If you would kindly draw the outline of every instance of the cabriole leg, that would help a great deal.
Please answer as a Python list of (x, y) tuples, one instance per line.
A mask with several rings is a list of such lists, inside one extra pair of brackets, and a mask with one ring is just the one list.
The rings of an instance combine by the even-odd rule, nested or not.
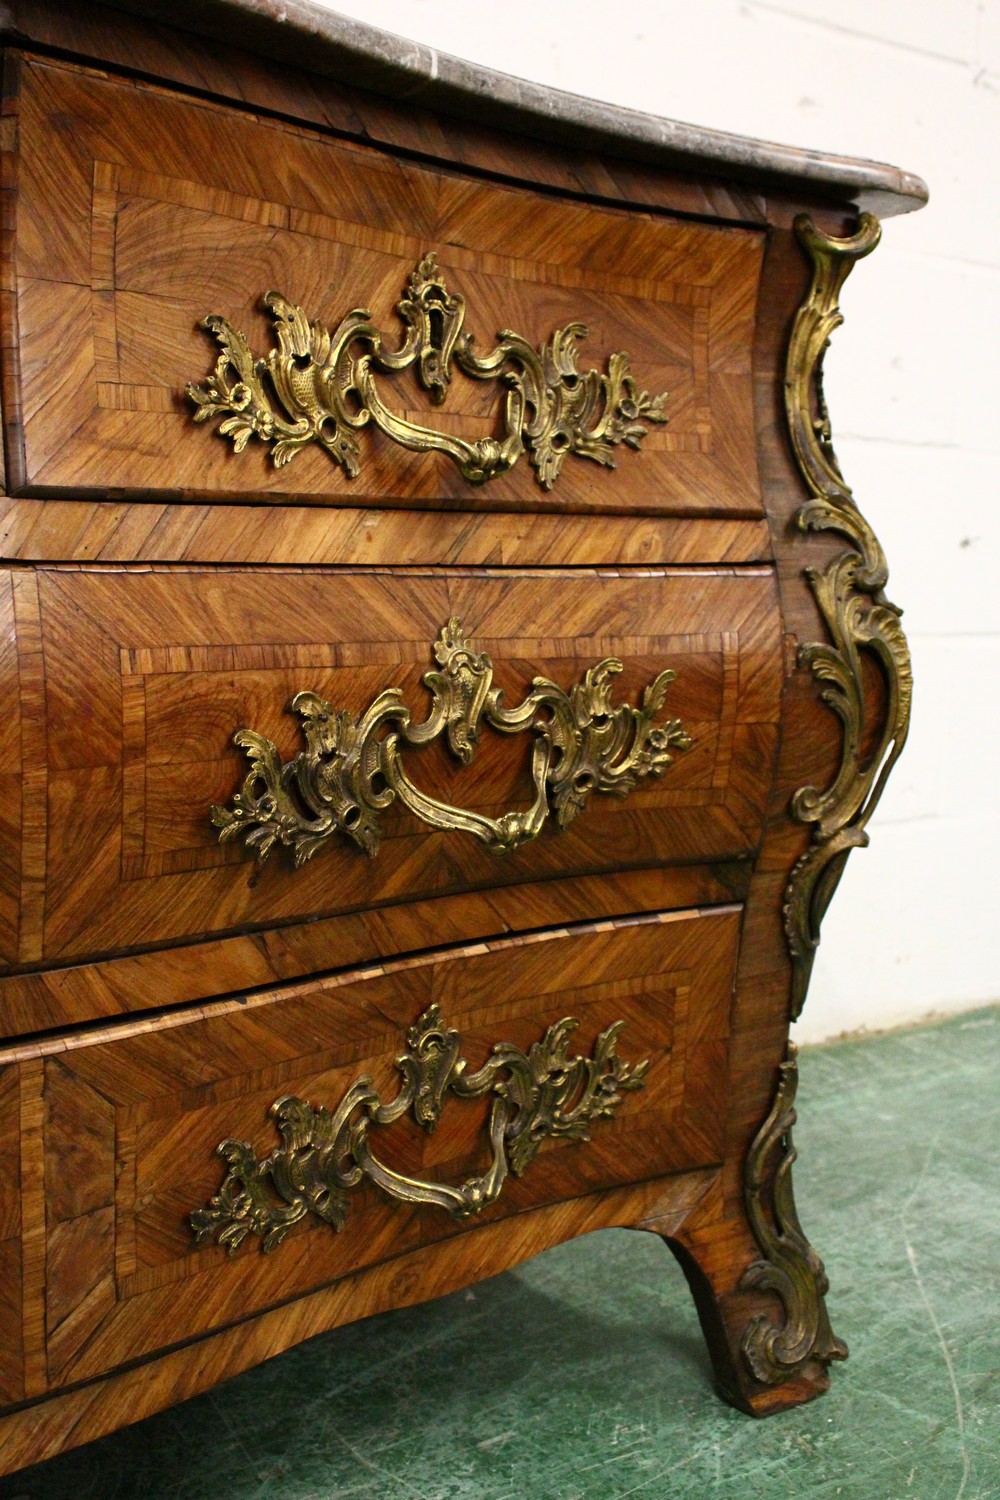
[(806, 1240), (794, 1205), (791, 1171), (796, 1154), (791, 1141), (798, 1065), (792, 1045), (782, 1066), (772, 1108), (749, 1148), (743, 1171), (743, 1213), (737, 1218), (689, 1221), (677, 1235), (665, 1238), (688, 1278), (708, 1345), (720, 1394), (737, 1407), (759, 1417), (811, 1399), (828, 1389), (828, 1363), (847, 1358), (847, 1346), (832, 1333), (824, 1299), (828, 1284), (822, 1261)]

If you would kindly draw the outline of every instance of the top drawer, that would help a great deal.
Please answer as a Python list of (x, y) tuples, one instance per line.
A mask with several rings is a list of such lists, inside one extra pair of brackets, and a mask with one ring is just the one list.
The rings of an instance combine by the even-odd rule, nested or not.
[[(753, 517), (762, 514), (753, 435), (750, 348), (763, 236), (600, 208), (426, 167), (286, 124), (62, 65), (25, 60), (20, 69), (14, 258), (18, 360), (6, 386), (13, 493), (191, 497), (221, 501), (484, 508)], [(542, 353), (535, 376), (522, 378), (525, 409), (512, 417), (506, 403), (521, 400), (502, 372), (524, 370), (515, 357), (489, 378), (454, 371), (445, 390), (428, 367), (377, 371), (378, 393), (392, 419), (353, 429), (328, 424), (303, 446), (277, 447), (257, 404), (258, 429), (241, 452), (211, 430), (228, 414), (198, 427), (184, 386), (208, 380), (220, 348), (199, 321), (213, 313), (246, 336), (246, 371), (276, 347), (275, 321), (261, 301), (273, 289), (322, 330), (336, 329), (352, 309), (367, 308), (390, 356), (406, 339), (398, 305), (413, 271), (434, 251), (448, 292), (434, 292), (428, 327), (448, 354), (448, 295), (464, 297), (471, 355), (486, 357), (502, 329), (518, 335), (528, 363)], [(608, 359), (626, 352), (635, 388), (617, 385), (615, 442), (589, 462), (566, 435), (593, 392), (585, 372), (616, 373)], [(535, 429), (512, 467), (478, 488), (440, 445), (444, 438), (474, 447), (522, 429), (522, 419)], [(287, 329), (293, 352), (286, 385), (304, 384), (291, 403), (294, 418), (322, 384), (303, 351), (315, 338), (306, 325)], [(667, 393), (663, 424), (643, 417), (643, 394)], [(600, 396), (579, 427), (605, 440)], [(432, 451), (413, 451), (410, 428), (433, 428)], [(639, 452), (629, 452), (627, 426), (638, 417), (647, 429)], [(266, 405), (280, 421), (289, 414), (265, 376)], [(588, 330), (573, 374), (574, 323)], [(358, 450), (345, 469), (338, 443), (345, 434)], [(537, 395), (547, 411), (547, 433), (540, 437)], [(351, 345), (359, 360), (372, 345)]]

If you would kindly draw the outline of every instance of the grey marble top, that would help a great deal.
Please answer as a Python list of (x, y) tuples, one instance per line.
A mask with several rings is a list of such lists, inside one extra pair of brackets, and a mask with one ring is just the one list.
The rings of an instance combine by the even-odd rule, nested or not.
[(307, 0), (110, 0), (114, 8), (181, 27), (350, 84), (442, 112), (552, 142), (662, 166), (754, 184), (797, 185), (818, 194), (844, 199), (885, 216), (921, 207), (928, 195), (921, 178), (886, 164), (776, 144), (695, 126), (575, 95), (490, 70), (335, 13)]

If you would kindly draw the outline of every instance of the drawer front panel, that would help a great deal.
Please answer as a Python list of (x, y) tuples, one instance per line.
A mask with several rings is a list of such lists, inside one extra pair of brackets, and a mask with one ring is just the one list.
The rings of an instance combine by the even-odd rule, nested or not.
[[(273, 502), (572, 509), (677, 514), (762, 514), (753, 435), (750, 348), (763, 236), (592, 207), (446, 173), (219, 106), (51, 64), (29, 62), (22, 66), (15, 254), (22, 385), (13, 395), (23, 426), (11, 429), (15, 490), (125, 493)], [(452, 293), (464, 297), (478, 355), (490, 352), (499, 329), (515, 330), (534, 349), (574, 323), (587, 326), (579, 368), (605, 370), (607, 357), (624, 350), (640, 391), (668, 393), (666, 426), (650, 423), (639, 454), (616, 446), (617, 471), (571, 455), (548, 493), (525, 455), (481, 490), (444, 454), (408, 451), (372, 426), (357, 432), (359, 473), (353, 479), (317, 439), (279, 468), (259, 435), (239, 454), (208, 425), (195, 427), (185, 385), (206, 380), (220, 350), (198, 321), (216, 314), (247, 336), (251, 352), (262, 359), (275, 345), (275, 328), (260, 303), (274, 289), (328, 329), (362, 307), (393, 351), (406, 334), (396, 307), (417, 264), (433, 250)], [(399, 417), (473, 443), (503, 435), (505, 385), (457, 374), (438, 408), (410, 371), (379, 378), (386, 405)]]
[[(421, 573), (219, 570), (42, 570), (13, 576), (25, 759), (20, 778), (21, 861), (9, 872), (20, 920), (7, 945), (22, 964), (47, 964), (463, 890), (612, 870), (740, 857), (759, 841), (776, 741), (781, 679), (781, 650), (773, 576), (766, 570), (626, 574), (573, 572)], [(649, 684), (665, 671), (675, 672), (655, 719), (679, 719), (691, 745), (675, 748), (661, 777), (641, 776), (626, 797), (593, 792), (571, 826), (560, 829), (553, 812), (532, 840), (501, 857), (468, 831), (439, 832), (398, 802), (378, 814), (382, 842), (373, 858), (340, 831), (297, 870), (286, 847), (275, 846), (255, 885), (252, 850), (238, 837), (221, 844), (209, 813), (215, 804), (232, 808), (249, 763), (231, 739), (243, 727), (266, 737), (287, 766), (303, 748), (302, 728), (285, 709), (294, 693), (311, 690), (356, 720), (387, 689), (399, 689), (417, 724), (426, 718), (432, 697), (423, 683), (442, 627), (457, 616), (477, 649), (489, 653), (507, 710), (521, 705), (539, 676), (570, 695), (599, 661), (617, 656), (625, 669), (609, 681), (614, 704), (639, 706)], [(484, 727), (469, 765), (449, 752), (444, 733), (401, 756), (420, 793), (493, 821), (532, 807), (538, 735), (527, 725), (516, 734)]]
[[(90, 1377), (170, 1343), (200, 1335), (356, 1271), (511, 1213), (643, 1179), (712, 1165), (722, 1159), (729, 1011), (741, 911), (730, 908), (563, 929), (424, 957), (170, 1018), (117, 1039), (76, 1037), (65, 1052), (44, 1058), (46, 1182), (46, 1323), (48, 1378), (52, 1386)], [(568, 1056), (596, 1057), (602, 1032), (622, 1021), (613, 1049), (623, 1064), (649, 1063), (638, 1088), (623, 1086), (605, 1112), (590, 1115), (589, 1139), (548, 1138), (518, 1168), (512, 1140), (502, 1150), (512, 1169), (492, 1204), (460, 1221), (437, 1204), (404, 1202), (366, 1177), (343, 1193), (345, 1222), (338, 1233), (315, 1212), (306, 1213), (269, 1254), (253, 1232), (228, 1256), (215, 1231), (196, 1247), (190, 1216), (218, 1194), (227, 1170), (215, 1149), (225, 1139), (244, 1141), (251, 1159), (262, 1160), (281, 1145), (269, 1108), (287, 1095), (333, 1113), (358, 1079), (367, 1078), (385, 1103), (399, 1094), (399, 1054), (413, 1050), (410, 1028), (435, 1005), (443, 1028), (455, 1028), (469, 1078), (502, 1043), (525, 1054), (567, 1015), (581, 1023), (567, 1040)], [(372, 1126), (367, 1139), (373, 1155), (397, 1174), (427, 1183), (456, 1186), (488, 1169), (491, 1094), (467, 1099), (448, 1092), (433, 1132), (418, 1127), (412, 1110), (387, 1125)], [(265, 1195), (277, 1209), (287, 1203), (271, 1185)]]

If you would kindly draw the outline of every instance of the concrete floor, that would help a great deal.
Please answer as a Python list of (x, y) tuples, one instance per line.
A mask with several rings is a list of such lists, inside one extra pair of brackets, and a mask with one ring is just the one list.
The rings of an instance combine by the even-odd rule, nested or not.
[(387, 1315), (322, 1337), (181, 1407), (0, 1483), (0, 1500), (390, 1500), (791, 1500), (800, 1496), (860, 1500), (998, 1500), (1000, 1482), (1000, 1009), (888, 1036), (807, 1051), (802, 1057), (796, 1183), (802, 1223), (828, 1265), (833, 1328), (851, 1344), (850, 1362), (834, 1368), (830, 1395), (788, 1414), (756, 1422), (721, 1405), (713, 1393), (700, 1331), (679, 1269), (659, 1240), (625, 1231), (607, 1231), (553, 1250), (517, 1271), (441, 1302)]

